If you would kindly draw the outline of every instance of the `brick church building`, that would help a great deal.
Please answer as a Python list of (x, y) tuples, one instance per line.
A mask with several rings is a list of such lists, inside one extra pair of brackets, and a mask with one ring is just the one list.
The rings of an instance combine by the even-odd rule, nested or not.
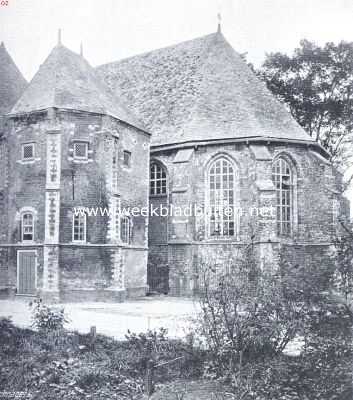
[[(341, 177), (334, 169), (325, 150), (304, 131), (258, 79), (219, 31), (213, 34), (123, 60), (92, 68), (82, 55), (74, 53), (59, 42), (28, 85), (2, 44), (0, 50), (0, 286), (3, 296), (38, 295), (53, 301), (116, 301), (154, 291), (188, 296), (198, 290), (201, 266), (211, 262), (220, 269), (252, 243), (260, 264), (276, 264), (280, 252), (284, 252), (292, 264), (321, 263), (329, 251), (336, 232), (339, 215), (344, 213), (348, 206), (341, 194)], [(139, 209), (150, 206), (157, 207), (201, 208), (204, 212), (164, 216), (156, 215), (77, 214), (74, 207), (135, 207)], [(274, 210), (274, 214), (257, 215), (264, 208)]]

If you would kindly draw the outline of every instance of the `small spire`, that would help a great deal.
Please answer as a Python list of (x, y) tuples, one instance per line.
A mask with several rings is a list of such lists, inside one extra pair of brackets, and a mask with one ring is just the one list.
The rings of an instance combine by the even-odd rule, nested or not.
[(80, 56), (83, 57), (83, 44), (81, 41), (80, 46)]
[(1, 41), (0, 47), (5, 48), (5, 46), (3, 41)]
[(220, 11), (217, 15), (218, 22), (218, 26), (217, 31), (219, 33), (221, 33), (221, 23), (222, 19)]
[(56, 44), (61, 45), (62, 44), (61, 35), (61, 30), (59, 27), (58, 32), (58, 43)]

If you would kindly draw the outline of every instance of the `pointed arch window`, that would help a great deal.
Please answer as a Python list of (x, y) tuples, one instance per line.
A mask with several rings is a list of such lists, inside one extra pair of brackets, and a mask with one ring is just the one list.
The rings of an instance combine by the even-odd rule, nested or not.
[(235, 170), (234, 165), (227, 157), (221, 157), (212, 162), (209, 168), (208, 177), (208, 215), (209, 236), (214, 237), (220, 236), (223, 237), (235, 237)]
[(151, 164), (150, 171), (150, 195), (166, 195), (167, 193), (167, 177), (166, 170), (158, 163), (154, 162)]
[(29, 212), (26, 212), (22, 214), (21, 223), (21, 233), (22, 241), (33, 241), (34, 239), (34, 220), (33, 213)]
[(293, 194), (294, 189), (293, 180), (293, 171), (291, 166), (285, 158), (281, 157), (274, 161), (272, 169), (272, 177), (276, 192), (276, 210), (277, 232), (279, 235), (286, 236), (290, 236), (293, 228)]

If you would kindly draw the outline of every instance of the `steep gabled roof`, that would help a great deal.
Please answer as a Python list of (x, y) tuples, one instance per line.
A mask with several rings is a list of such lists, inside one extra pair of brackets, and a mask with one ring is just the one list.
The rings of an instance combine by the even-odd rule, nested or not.
[(104, 84), (99, 78), (94, 70), (83, 57), (73, 52), (59, 43), (52, 51), (37, 72), (21, 97), (11, 111), (11, 114), (18, 114), (41, 110), (53, 107), (63, 109), (76, 110), (109, 115), (142, 129), (142, 124), (134, 117), (132, 113), (125, 108), (120, 99), (114, 98)]
[(97, 71), (101, 77), (114, 92), (122, 94), (127, 104), (143, 121), (152, 134), (152, 145), (163, 145), (195, 141), (259, 137), (313, 142), (312, 138), (298, 125), (282, 104), (278, 102), (265, 86), (253, 73), (225, 39), (219, 32), (196, 39), (98, 67)]
[(8, 113), (19, 98), (27, 85), (26, 81), (7, 51), (3, 42), (1, 42), (0, 47), (0, 116)]

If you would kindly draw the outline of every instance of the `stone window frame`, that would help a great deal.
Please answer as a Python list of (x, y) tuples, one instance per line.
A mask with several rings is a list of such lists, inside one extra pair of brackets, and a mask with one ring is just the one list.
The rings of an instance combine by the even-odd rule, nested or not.
[[(27, 142), (21, 144), (21, 161), (27, 163), (31, 163), (35, 161), (35, 142)], [(25, 157), (25, 148), (27, 147), (31, 147), (32, 149), (32, 156), (30, 157)]]
[(123, 244), (127, 244), (127, 245), (131, 244), (132, 236), (132, 232), (133, 226), (131, 217), (127, 215), (123, 215), (120, 219), (120, 239)]
[[(22, 206), (17, 212), (16, 210), (15, 219), (17, 228), (19, 233), (18, 238), (19, 243), (23, 242), (22, 241), (22, 215), (28, 213), (34, 214), (33, 215), (34, 219), (33, 217), (34, 225), (35, 227), (38, 222), (38, 214), (37, 209), (31, 206)], [(25, 243), (28, 243), (35, 242), (35, 236), (37, 233), (35, 228), (34, 229), (33, 241), (25, 241)]]
[(126, 168), (131, 168), (131, 166), (132, 152), (128, 150), (123, 150), (123, 166)]
[[(86, 243), (87, 237), (87, 217), (86, 213), (82, 213), (81, 212), (77, 213), (72, 214), (72, 242), (75, 243)], [(78, 221), (78, 225), (79, 233), (78, 231), (79, 238), (75, 240), (75, 230), (76, 224)], [(81, 234), (83, 231), (83, 237), (81, 240)], [(83, 228), (81, 228), (81, 225), (83, 225)]]
[[(83, 140), (74, 140), (73, 143), (73, 157), (74, 161), (86, 161), (88, 160), (89, 146), (89, 141)], [(76, 153), (76, 145), (85, 145), (85, 156), (78, 156)]]
[[(296, 162), (293, 157), (285, 152), (281, 152), (276, 154), (272, 161), (271, 170), (271, 177), (272, 181), (275, 186), (276, 196), (276, 201), (275, 205), (276, 211), (276, 232), (277, 236), (285, 238), (291, 238), (297, 232), (298, 224), (298, 167)], [(277, 189), (276, 184), (273, 177), (273, 168), (276, 162), (282, 159), (286, 163), (290, 169), (291, 177), (290, 188), (292, 201), (290, 206), (291, 212), (290, 227), (289, 232), (285, 233), (278, 227), (277, 206)]]
[[(168, 187), (169, 183), (168, 176), (168, 171), (166, 167), (158, 160), (154, 159), (152, 159), (150, 163), (149, 172), (149, 196), (152, 197), (161, 197), (168, 196)], [(161, 176), (159, 180), (156, 176), (156, 169), (154, 172), (155, 177), (153, 179), (152, 176), (152, 167), (155, 167), (154, 166), (160, 169), (161, 173), (162, 176)], [(157, 185), (160, 181), (162, 189), (165, 188), (165, 192), (163, 189), (161, 192), (157, 193)], [(152, 190), (152, 184), (151, 186), (152, 181), (153, 183), (154, 190)], [(165, 176), (163, 176), (164, 173)], [(162, 183), (165, 182), (165, 184)]]
[[(25, 243), (30, 242), (34, 242), (35, 228), (35, 214), (33, 211), (26, 209), (28, 210), (23, 210), (21, 213), (20, 222), (21, 220), (21, 242)], [(24, 218), (27, 216), (31, 216), (31, 223), (29, 224), (25, 224)], [(30, 229), (30, 233), (25, 233), (25, 228)], [(24, 235), (31, 235), (31, 238), (26, 239)]]
[(119, 138), (115, 136), (112, 136), (112, 161), (111, 166), (112, 170), (111, 179), (111, 187), (114, 193), (117, 193), (118, 189), (118, 160), (119, 142)]
[[(206, 174), (205, 179), (206, 186), (205, 187), (205, 226), (206, 238), (214, 240), (238, 240), (239, 235), (240, 223), (239, 217), (236, 211), (238, 206), (239, 200), (239, 165), (231, 155), (227, 153), (218, 153), (212, 156), (208, 161), (205, 173)], [(233, 235), (211, 235), (211, 225), (210, 220), (211, 216), (209, 212), (211, 206), (210, 203), (210, 187), (211, 183), (210, 178), (210, 171), (212, 167), (215, 163), (221, 159), (225, 159), (232, 166), (233, 170), (233, 202), (232, 206), (235, 211), (233, 217), (234, 231)]]

